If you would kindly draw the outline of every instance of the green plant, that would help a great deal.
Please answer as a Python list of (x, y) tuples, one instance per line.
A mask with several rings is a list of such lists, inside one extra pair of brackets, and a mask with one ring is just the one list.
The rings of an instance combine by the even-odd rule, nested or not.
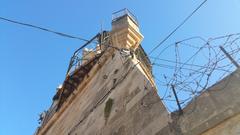
[(110, 115), (113, 103), (113, 99), (109, 98), (107, 102), (105, 103), (104, 114), (105, 119), (107, 119)]

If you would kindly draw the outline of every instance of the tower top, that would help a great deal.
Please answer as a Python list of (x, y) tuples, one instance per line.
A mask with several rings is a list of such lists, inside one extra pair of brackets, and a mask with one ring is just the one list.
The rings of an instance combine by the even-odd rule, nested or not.
[(135, 50), (137, 49), (143, 38), (142, 34), (140, 33), (139, 26), (137, 19), (129, 10), (125, 8), (119, 11), (113, 13), (112, 18), (112, 26), (111, 37), (112, 35), (113, 46), (120, 48), (123, 48)]
[(138, 24), (139, 26), (138, 21), (135, 15), (130, 12), (127, 8), (123, 8), (125, 9), (122, 9), (113, 13), (112, 16), (112, 22), (113, 22), (117, 21), (125, 16), (129, 16), (129, 17), (138, 27)]

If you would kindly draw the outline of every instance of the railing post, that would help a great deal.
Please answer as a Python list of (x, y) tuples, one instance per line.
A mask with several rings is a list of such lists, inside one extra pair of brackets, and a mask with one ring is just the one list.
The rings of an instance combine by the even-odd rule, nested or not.
[(179, 109), (179, 113), (180, 115), (184, 113), (183, 112), (180, 104), (176, 93), (174, 85), (171, 85), (172, 90), (174, 95)]
[(233, 64), (238, 68), (240, 67), (239, 65), (231, 56), (221, 45), (220, 48), (222, 51)]

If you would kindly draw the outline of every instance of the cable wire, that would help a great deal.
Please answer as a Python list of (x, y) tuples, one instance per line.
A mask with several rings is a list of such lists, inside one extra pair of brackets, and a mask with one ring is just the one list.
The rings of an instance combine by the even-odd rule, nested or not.
[(151, 54), (160, 46), (168, 39), (183, 25), (185, 24), (187, 20), (188, 20), (202, 7), (207, 1), (208, 0), (204, 0), (191, 14), (184, 19), (182, 23), (181, 23), (167, 36), (156, 46), (149, 52), (149, 56)]
[(20, 25), (29, 27), (41, 30), (47, 32), (55, 34), (60, 36), (69, 38), (76, 39), (88, 42), (89, 40), (79, 37), (74, 36), (60, 32), (55, 31), (47, 28), (45, 28), (38, 26), (30, 24), (17, 21), (2, 17), (0, 17), (0, 21), (1, 20), (12, 23)]

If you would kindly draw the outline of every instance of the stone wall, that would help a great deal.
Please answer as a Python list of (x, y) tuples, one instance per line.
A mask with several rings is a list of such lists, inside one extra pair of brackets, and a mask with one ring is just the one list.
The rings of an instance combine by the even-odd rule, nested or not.
[(85, 84), (84, 88), (80, 85), (77, 91), (82, 91), (79, 93), (75, 92), (76, 96), (73, 101), (48, 129), (44, 132), (39, 132), (39, 134), (50, 135), (131, 135), (140, 134), (138, 135), (155, 134), (160, 129), (164, 127), (168, 124), (168, 113), (157, 94), (156, 89), (146, 76), (145, 73), (137, 59), (130, 57), (123, 57), (117, 50), (116, 53), (109, 58), (100, 68), (95, 67), (98, 71), (93, 75), (93, 71), (89, 73), (89, 77), (94, 77)]
[(236, 71), (211, 87), (204, 92), (183, 109), (183, 115), (172, 114), (172, 120), (167, 127), (162, 129), (156, 134), (161, 135), (171, 135), (169, 134), (178, 135), (240, 135), (240, 93), (240, 70), (236, 70)]
[(117, 50), (112, 56), (108, 58), (105, 62), (96, 64), (87, 76), (86, 80), (79, 85), (77, 90), (73, 92), (72, 97), (74, 98), (60, 115), (55, 116), (53, 122), (40, 130), (39, 134), (48, 135), (240, 135), (240, 89), (239, 85), (240, 81), (240, 70), (237, 70), (233, 73), (211, 87), (193, 100), (183, 110), (183, 114), (179, 115), (177, 112), (169, 114), (158, 96), (154, 85), (147, 76), (145, 71), (137, 59), (135, 58), (123, 56)]

